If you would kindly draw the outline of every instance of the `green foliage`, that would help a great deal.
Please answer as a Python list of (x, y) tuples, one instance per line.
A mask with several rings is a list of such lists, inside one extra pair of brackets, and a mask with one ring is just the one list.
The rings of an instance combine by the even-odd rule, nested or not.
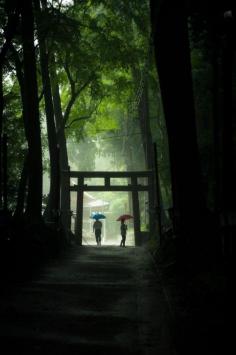
[[(87, 1), (72, 1), (66, 5), (59, 1), (48, 2), (47, 7), (42, 9), (42, 13), (39, 19), (40, 26), (39, 30), (42, 37), (46, 39), (47, 49), (50, 62), (50, 67), (54, 66), (56, 71), (60, 89), (60, 95), (65, 123), (65, 130), (68, 143), (68, 152), (71, 166), (77, 166), (82, 170), (93, 170), (99, 157), (107, 157), (113, 170), (138, 169), (143, 169), (143, 150), (139, 125), (135, 115), (130, 113), (130, 107), (136, 88), (132, 73), (134, 67), (143, 69), (149, 46), (150, 26), (148, 1), (133, 0), (129, 1)], [(19, 87), (16, 82), (15, 63), (10, 57), (6, 75), (10, 82), (4, 82), (4, 92), (11, 91), (17, 97), (14, 102), (13, 96), (6, 107), (13, 109), (14, 113), (7, 112), (8, 122), (13, 121), (7, 128), (11, 137), (10, 151), (16, 149), (21, 158), (15, 155), (15, 163), (11, 167), (11, 172), (15, 171), (13, 179), (18, 182), (22, 166), (23, 153), (26, 146), (22, 118), (22, 108)], [(40, 107), (44, 161), (44, 170), (49, 172), (49, 165), (47, 148), (48, 144), (46, 133), (44, 100), (40, 100)], [(36, 47), (38, 74), (39, 93), (43, 92), (38, 48)], [(20, 59), (22, 47), (20, 38), (16, 35), (14, 39), (14, 44)], [(6, 13), (0, 10), (0, 17), (5, 21)], [(15, 147), (22, 144), (22, 150)], [(12, 87), (11, 80), (15, 83)], [(55, 62), (51, 60), (54, 56)], [(13, 129), (14, 124), (17, 130)], [(15, 139), (16, 134), (20, 135)]]
[[(83, 139), (78, 142), (75, 138), (70, 138), (67, 145), (70, 164), (72, 170), (91, 171), (93, 171), (95, 167), (96, 146), (96, 142), (92, 139), (86, 138), (86, 143)], [(86, 157), (86, 159), (83, 158)]]
[[(127, 105), (131, 91), (127, 92), (127, 87), (131, 88), (132, 80), (130, 74), (130, 68), (136, 63), (140, 63), (146, 54), (149, 34), (149, 24), (148, 3), (136, 1), (127, 2), (103, 1), (89, 1), (79, 2), (75, 1), (73, 5), (59, 9), (57, 2), (47, 10), (45, 20), (41, 26), (46, 26), (50, 44), (49, 46), (56, 54), (63, 107), (65, 111), (72, 94), (72, 89), (68, 84), (68, 79), (73, 82), (75, 92), (89, 81), (88, 85), (81, 92), (74, 103), (66, 123), (67, 135), (73, 134), (73, 130), (77, 131), (78, 137), (83, 138), (86, 134), (83, 126), (86, 125), (87, 133), (94, 135), (102, 125), (107, 130), (116, 128), (114, 119), (101, 118), (97, 110), (100, 102), (107, 98), (115, 105), (123, 105)], [(53, 25), (51, 30), (49, 23)], [(63, 69), (67, 69), (67, 75)]]

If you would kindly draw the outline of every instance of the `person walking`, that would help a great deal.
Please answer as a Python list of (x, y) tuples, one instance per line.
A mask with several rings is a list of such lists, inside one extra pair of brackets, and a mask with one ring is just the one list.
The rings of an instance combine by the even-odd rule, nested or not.
[(122, 239), (121, 240), (120, 247), (125, 247), (126, 238), (127, 228), (128, 228), (124, 221), (124, 219), (121, 219), (121, 223), (120, 227), (121, 235)]
[(98, 246), (101, 245), (101, 236), (102, 226), (102, 222), (99, 220), (95, 220), (94, 224), (93, 225), (93, 232), (95, 232), (95, 238)]

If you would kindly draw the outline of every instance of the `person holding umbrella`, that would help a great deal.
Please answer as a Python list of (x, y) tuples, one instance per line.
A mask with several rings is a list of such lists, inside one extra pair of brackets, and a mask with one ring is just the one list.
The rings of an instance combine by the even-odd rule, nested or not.
[(102, 222), (98, 219), (96, 219), (93, 225), (93, 232), (95, 232), (95, 237), (97, 244), (97, 245), (101, 245), (101, 238)]
[(121, 240), (120, 247), (125, 247), (126, 237), (127, 230), (128, 228), (126, 224), (125, 225), (125, 220), (123, 219), (121, 219), (121, 223), (120, 227), (121, 235), (122, 239)]
[(97, 244), (97, 245), (101, 245), (101, 238), (102, 224), (100, 220), (101, 219), (105, 219), (106, 217), (101, 213), (97, 212), (93, 212), (91, 217), (89, 218), (95, 219), (95, 221), (93, 225), (93, 232), (95, 232), (95, 236)]
[(126, 237), (126, 235), (128, 227), (125, 223), (125, 220), (133, 218), (134, 217), (128, 214), (124, 214), (117, 218), (117, 221), (121, 221), (120, 230), (122, 239), (121, 240), (120, 247), (125, 247)]

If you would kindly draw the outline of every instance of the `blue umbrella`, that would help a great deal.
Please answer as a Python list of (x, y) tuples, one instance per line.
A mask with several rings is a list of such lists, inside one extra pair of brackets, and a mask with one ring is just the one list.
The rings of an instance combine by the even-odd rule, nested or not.
[(106, 216), (100, 213), (96, 212), (97, 213), (92, 213), (92, 216), (89, 217), (96, 220), (101, 219), (105, 219), (106, 217)]

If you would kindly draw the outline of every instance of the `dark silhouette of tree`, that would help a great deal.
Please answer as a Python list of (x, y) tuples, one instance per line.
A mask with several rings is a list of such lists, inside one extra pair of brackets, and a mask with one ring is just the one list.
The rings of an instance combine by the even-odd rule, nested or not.
[[(2, 162), (2, 141), (3, 119), (4, 102), (3, 93), (3, 74), (4, 64), (6, 56), (11, 44), (11, 42), (15, 34), (17, 26), (19, 19), (19, 1), (12, 1), (12, 2), (4, 4), (4, 9), (6, 13), (7, 17), (7, 23), (4, 29), (4, 36), (5, 40), (0, 51), (0, 208), (2, 207), (3, 183), (2, 173), (3, 169)], [(5, 194), (6, 196), (6, 191)]]
[(25, 102), (25, 116), (28, 129), (28, 135), (27, 137), (29, 153), (29, 172), (28, 193), (27, 200), (26, 215), (30, 223), (39, 223), (41, 220), (42, 198), (42, 158), (41, 141), (39, 117), (38, 94), (38, 88), (36, 72), (36, 64), (34, 42), (34, 18), (31, 0), (28, 0), (20, 3), (22, 33), (23, 55), (24, 81)]
[(2, 67), (2, 63), (0, 63), (0, 209), (2, 206), (2, 131), (3, 113), (3, 80), (2, 73), (3, 69)]
[[(59, 156), (57, 152), (58, 148), (57, 141), (56, 127), (55, 123), (53, 102), (51, 86), (51, 80), (49, 70), (49, 53), (47, 47), (46, 38), (43, 37), (43, 31), (41, 19), (42, 19), (43, 13), (41, 10), (40, 1), (38, 0), (34, 0), (35, 7), (36, 11), (36, 18), (38, 38), (39, 42), (40, 60), (44, 96), (47, 127), (48, 140), (48, 144), (50, 160), (50, 187), (49, 194), (46, 211), (45, 212), (45, 220), (48, 221), (55, 222), (57, 215), (59, 211), (58, 200), (58, 196), (57, 196), (59, 189), (58, 185), (59, 179), (59, 173), (58, 169), (59, 163), (57, 160)], [(46, 9), (46, 4), (44, 0), (43, 8)]]
[(170, 0), (160, 2), (159, 6), (155, 1), (150, 1), (152, 14), (153, 34), (157, 66), (169, 141), (169, 146), (171, 170), (173, 199), (174, 215), (179, 230), (176, 232), (180, 233), (185, 243), (191, 244), (195, 244), (199, 243), (200, 233), (202, 227), (201, 218), (204, 208), (203, 194), (202, 190), (199, 158), (195, 122), (195, 118), (189, 44), (187, 16), (184, 1), (177, 2)]
[[(52, 84), (52, 94), (56, 124), (57, 132), (57, 138), (60, 149), (59, 161), (60, 167), (61, 177), (61, 181), (60, 185), (61, 189), (60, 203), (61, 209), (61, 219), (63, 227), (70, 227), (71, 222), (70, 221), (70, 198), (69, 183), (68, 179), (63, 177), (63, 171), (68, 171), (69, 167), (68, 156), (66, 144), (66, 140), (65, 131), (63, 125), (63, 120), (64, 118), (62, 110), (59, 88), (58, 80), (56, 70), (56, 65), (54, 56), (52, 56), (51, 76)], [(68, 233), (67, 229), (65, 232)]]

